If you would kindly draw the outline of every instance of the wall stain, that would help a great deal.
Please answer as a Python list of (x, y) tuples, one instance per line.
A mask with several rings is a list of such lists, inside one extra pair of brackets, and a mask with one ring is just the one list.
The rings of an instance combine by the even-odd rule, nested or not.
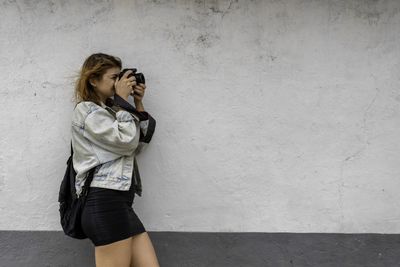
[(212, 13), (222, 14), (221, 18), (222, 20), (224, 16), (231, 11), (232, 7), (234, 3), (238, 3), (238, 0), (231, 0), (229, 3), (228, 7), (224, 10), (221, 10), (218, 5), (220, 1), (216, 1), (216, 2), (211, 4), (214, 5), (208, 9), (212, 11)]
[(196, 44), (199, 46), (204, 46), (202, 47), (210, 48), (212, 45), (213, 41), (208, 33), (206, 33), (198, 36), (196, 40)]

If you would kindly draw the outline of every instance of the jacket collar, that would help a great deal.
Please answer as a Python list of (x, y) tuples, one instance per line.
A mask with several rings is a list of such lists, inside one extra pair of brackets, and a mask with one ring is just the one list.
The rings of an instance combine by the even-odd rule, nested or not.
[(102, 102), (100, 102), (101, 106), (104, 108), (109, 107), (106, 105)]

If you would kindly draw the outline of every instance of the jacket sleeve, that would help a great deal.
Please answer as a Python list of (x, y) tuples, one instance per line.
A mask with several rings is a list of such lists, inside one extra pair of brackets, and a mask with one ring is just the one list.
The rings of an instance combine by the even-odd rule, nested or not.
[(137, 111), (132, 105), (117, 94), (114, 94), (114, 104), (122, 108), (127, 111), (136, 115), (139, 117), (140, 133), (139, 144), (136, 150), (136, 154), (139, 154), (150, 142), (154, 133), (156, 124), (156, 121), (148, 112), (144, 111)]
[(120, 110), (116, 112), (116, 119), (105, 109), (97, 109), (89, 114), (85, 119), (84, 128), (84, 135), (89, 141), (106, 150), (122, 155), (131, 155), (137, 147), (137, 141), (134, 140), (136, 133), (136, 125), (134, 120), (130, 113), (124, 110)]
[(143, 112), (139, 112), (143, 115), (143, 119), (142, 117), (139, 122), (140, 128), (140, 133), (139, 144), (137, 148), (136, 153), (139, 154), (150, 142), (154, 133), (156, 124), (156, 120), (147, 112), (145, 111), (141, 111)]

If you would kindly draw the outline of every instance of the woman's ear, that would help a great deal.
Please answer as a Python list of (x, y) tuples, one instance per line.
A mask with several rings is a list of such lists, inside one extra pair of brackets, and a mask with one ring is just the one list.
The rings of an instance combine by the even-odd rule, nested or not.
[(92, 78), (90, 80), (89, 78), (89, 83), (94, 87), (96, 87), (97, 83), (96, 79)]

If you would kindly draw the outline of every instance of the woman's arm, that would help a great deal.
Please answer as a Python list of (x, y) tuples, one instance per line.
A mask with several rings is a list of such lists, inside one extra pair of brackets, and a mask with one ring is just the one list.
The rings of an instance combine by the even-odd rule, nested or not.
[(140, 131), (139, 145), (137, 149), (137, 154), (143, 150), (143, 148), (147, 146), (150, 142), (154, 133), (156, 125), (156, 121), (148, 112), (144, 111), (143, 105), (140, 107), (143, 111), (139, 111), (132, 106), (132, 105), (117, 94), (114, 94), (114, 105), (138, 116), (139, 118)]
[(122, 155), (131, 155), (137, 147), (137, 144), (134, 139), (136, 134), (136, 125), (130, 113), (121, 109), (116, 112), (116, 119), (105, 109), (100, 108), (90, 113), (86, 118), (84, 122), (83, 136), (96, 145), (106, 150)]

